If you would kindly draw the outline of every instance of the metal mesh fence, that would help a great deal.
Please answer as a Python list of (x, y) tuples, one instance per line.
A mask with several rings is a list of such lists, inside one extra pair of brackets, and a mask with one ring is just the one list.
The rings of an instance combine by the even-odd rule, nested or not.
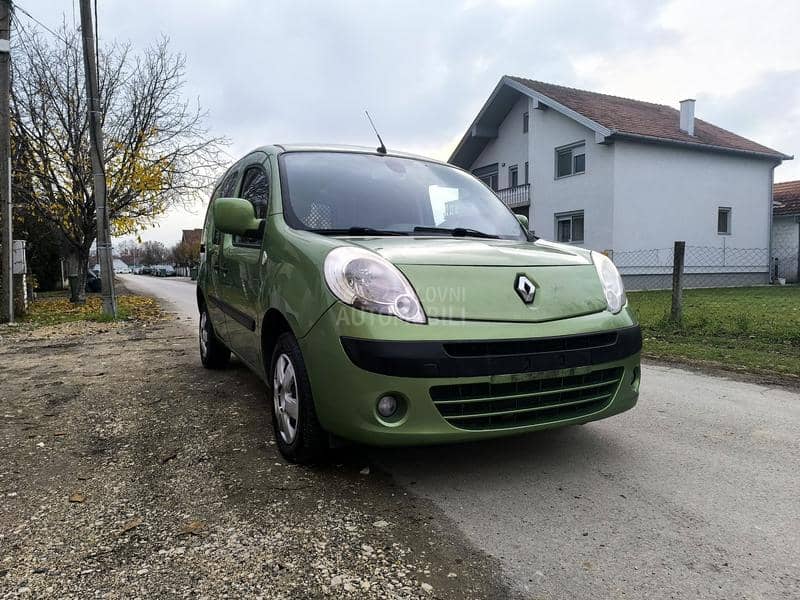
[[(796, 283), (800, 264), (800, 249), (796, 246), (776, 246), (771, 251), (766, 248), (735, 248), (725, 247), (685, 246), (684, 288), (732, 287), (768, 284), (772, 278)], [(623, 277), (627, 290), (644, 290), (668, 289), (672, 287), (673, 248), (613, 251), (610, 255)]]

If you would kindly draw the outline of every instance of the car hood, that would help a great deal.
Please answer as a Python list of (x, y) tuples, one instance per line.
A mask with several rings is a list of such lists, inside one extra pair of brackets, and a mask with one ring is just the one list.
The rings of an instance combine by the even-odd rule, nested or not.
[[(347, 242), (373, 250), (399, 267), (414, 287), (428, 317), (445, 319), (526, 322), (544, 322), (599, 312), (607, 309), (602, 287), (588, 251), (542, 241), (528, 242), (466, 238), (384, 237), (380, 238), (349, 238)], [(517, 291), (517, 283), (520, 276), (526, 277), (536, 288), (533, 301), (527, 304)]]
[(470, 238), (417, 236), (419, 237), (404, 237), (348, 238), (348, 242), (373, 250), (387, 259), (397, 265), (492, 266), (559, 266), (592, 264), (587, 251), (542, 241), (535, 242)]

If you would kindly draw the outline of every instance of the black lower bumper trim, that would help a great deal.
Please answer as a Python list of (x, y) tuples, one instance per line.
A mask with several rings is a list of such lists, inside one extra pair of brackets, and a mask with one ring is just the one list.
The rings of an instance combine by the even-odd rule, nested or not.
[(444, 341), (387, 341), (342, 337), (341, 342), (347, 355), (356, 366), (371, 372), (390, 376), (427, 378), (444, 377), (470, 377), (547, 371), (598, 365), (626, 358), (639, 352), (642, 346), (640, 326), (632, 326), (609, 332), (508, 341), (466, 341), (462, 342)]

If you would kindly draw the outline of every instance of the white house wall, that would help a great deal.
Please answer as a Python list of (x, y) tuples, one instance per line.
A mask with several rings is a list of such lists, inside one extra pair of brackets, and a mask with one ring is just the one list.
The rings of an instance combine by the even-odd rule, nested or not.
[[(614, 251), (623, 251), (672, 247), (675, 240), (683, 240), (690, 246), (766, 249), (769, 244), (769, 213), (771, 201), (772, 163), (768, 161), (659, 145), (617, 141), (615, 145), (614, 193)], [(722, 235), (717, 233), (718, 207), (731, 207), (731, 235)]]
[[(533, 137), (531, 165), (533, 208), (531, 212), (531, 228), (538, 235), (546, 239), (555, 239), (555, 215), (559, 213), (584, 210), (584, 243), (579, 246), (603, 251), (612, 248), (612, 209), (614, 202), (614, 146), (596, 144), (594, 132), (552, 109), (530, 111)], [(556, 179), (556, 148), (585, 140), (586, 162), (586, 173)]]
[(526, 96), (521, 96), (509, 112), (499, 127), (497, 138), (491, 139), (476, 160), (471, 166), (470, 170), (498, 163), (498, 188), (504, 188), (509, 187), (509, 180), (508, 167), (518, 165), (518, 184), (524, 184), (524, 164), (528, 159), (528, 145), (529, 133), (523, 133), (523, 114), (528, 111), (530, 99)]

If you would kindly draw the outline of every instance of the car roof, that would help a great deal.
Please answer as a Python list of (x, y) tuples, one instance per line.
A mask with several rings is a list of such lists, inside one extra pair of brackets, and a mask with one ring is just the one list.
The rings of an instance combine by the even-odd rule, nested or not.
[[(331, 152), (339, 152), (380, 155), (384, 155), (378, 152), (376, 147), (349, 145), (326, 144), (312, 143), (285, 143), (265, 146), (254, 149), (253, 152), (261, 151), (271, 154), (280, 154), (292, 152), (318, 152), (322, 151)], [(447, 162), (415, 154), (396, 151), (388, 149), (385, 155), (389, 156), (414, 159), (443, 164)]]

